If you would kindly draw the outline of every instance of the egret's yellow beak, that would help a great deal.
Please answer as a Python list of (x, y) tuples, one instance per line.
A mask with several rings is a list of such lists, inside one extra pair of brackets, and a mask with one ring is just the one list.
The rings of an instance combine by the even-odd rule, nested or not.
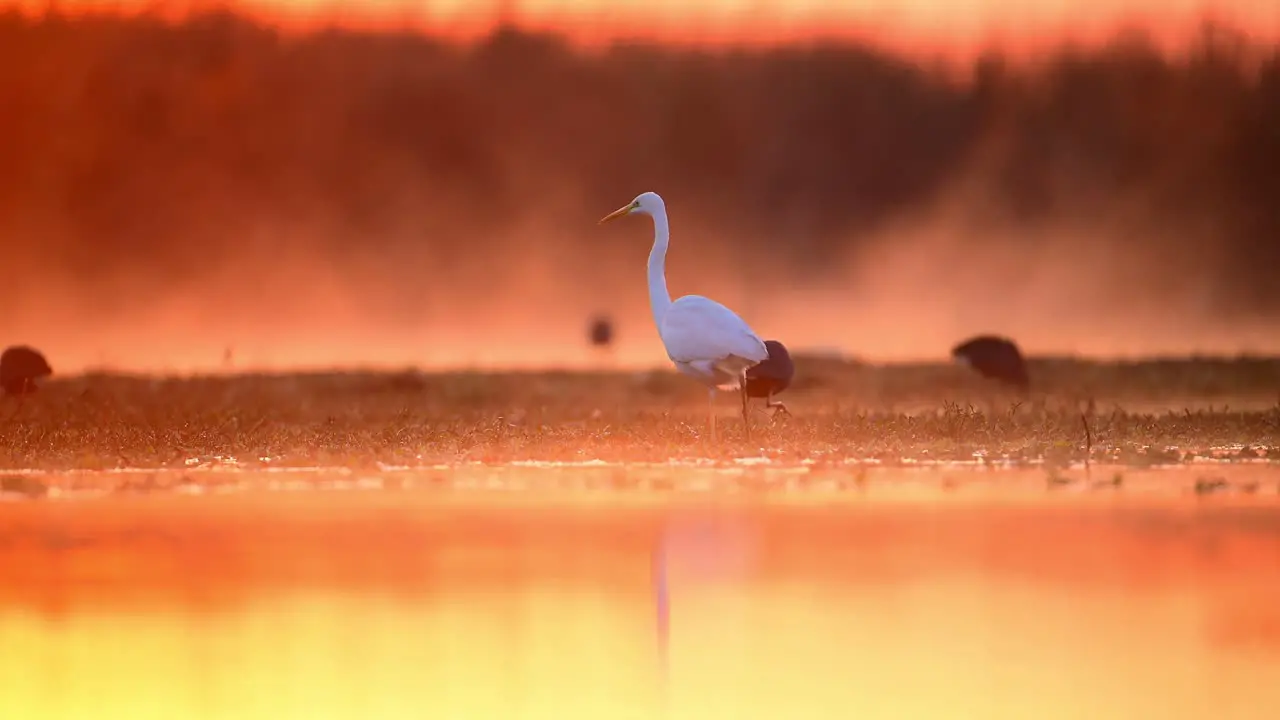
[(634, 209), (635, 203), (633, 202), (614, 211), (600, 220), (599, 225), (616, 219), (627, 215)]

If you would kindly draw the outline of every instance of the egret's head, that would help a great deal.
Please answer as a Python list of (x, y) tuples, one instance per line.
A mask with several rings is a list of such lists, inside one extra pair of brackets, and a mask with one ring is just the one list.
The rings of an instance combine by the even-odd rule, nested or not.
[(646, 192), (637, 196), (633, 201), (609, 214), (599, 221), (602, 224), (630, 214), (642, 214), (655, 217), (665, 211), (665, 204), (661, 197), (655, 192)]

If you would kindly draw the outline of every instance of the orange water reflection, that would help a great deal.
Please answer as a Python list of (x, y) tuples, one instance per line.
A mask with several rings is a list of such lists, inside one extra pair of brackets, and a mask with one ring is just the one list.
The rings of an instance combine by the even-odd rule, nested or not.
[[(43, 718), (762, 718), (1138, 718), (1264, 718), (1280, 705), (1280, 515), (1274, 505), (1231, 507), (1212, 503), (1129, 501), (1007, 505), (862, 502), (822, 508), (738, 503), (718, 510), (596, 503), (566, 506), (449, 502), (424, 493), (317, 493), (289, 496), (0, 505), (0, 717)], [(654, 566), (664, 556), (672, 612), (665, 661), (658, 631)]]

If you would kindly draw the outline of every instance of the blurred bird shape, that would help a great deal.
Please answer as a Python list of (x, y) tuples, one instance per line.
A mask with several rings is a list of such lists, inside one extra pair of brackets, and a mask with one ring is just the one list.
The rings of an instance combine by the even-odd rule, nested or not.
[(956, 362), (970, 367), (982, 376), (1014, 387), (1025, 393), (1030, 390), (1030, 380), (1024, 356), (1013, 341), (1004, 337), (992, 335), (980, 335), (971, 338), (953, 348), (951, 354)]
[(46, 359), (40, 352), (29, 346), (10, 346), (0, 356), (0, 385), (7, 395), (20, 396), (37, 391), (36, 380), (52, 375), (53, 371)]
[(608, 347), (612, 343), (614, 336), (614, 330), (612, 322), (608, 317), (602, 315), (594, 318), (591, 322), (588, 329), (588, 339), (591, 345), (597, 347)]

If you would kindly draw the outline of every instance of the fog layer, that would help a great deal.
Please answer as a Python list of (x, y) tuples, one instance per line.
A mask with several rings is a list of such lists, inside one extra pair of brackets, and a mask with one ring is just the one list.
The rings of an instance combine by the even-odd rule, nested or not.
[(218, 368), (230, 353), (235, 367), (365, 365), (565, 365), (588, 361), (587, 322), (597, 312), (616, 318), (619, 363), (660, 365), (665, 359), (648, 313), (644, 268), (652, 226), (641, 217), (599, 228), (597, 219), (646, 189), (663, 193), (672, 217), (671, 292), (707, 294), (737, 309), (760, 333), (796, 348), (829, 347), (873, 359), (940, 357), (962, 336), (987, 331), (1013, 334), (1030, 352), (1105, 355), (1280, 350), (1280, 211), (1280, 54), (1216, 30), (1183, 56), (1168, 59), (1131, 35), (1098, 52), (1063, 52), (1016, 67), (990, 55), (961, 76), (854, 46), (706, 54), (649, 46), (580, 53), (552, 38), (501, 30), (476, 47), (457, 47), (419, 36), (333, 32), (291, 38), (223, 13), (175, 25), (133, 20), (0, 19), (0, 240), (6, 262), (0, 341), (41, 346), (60, 372), (101, 365), (140, 370)]

